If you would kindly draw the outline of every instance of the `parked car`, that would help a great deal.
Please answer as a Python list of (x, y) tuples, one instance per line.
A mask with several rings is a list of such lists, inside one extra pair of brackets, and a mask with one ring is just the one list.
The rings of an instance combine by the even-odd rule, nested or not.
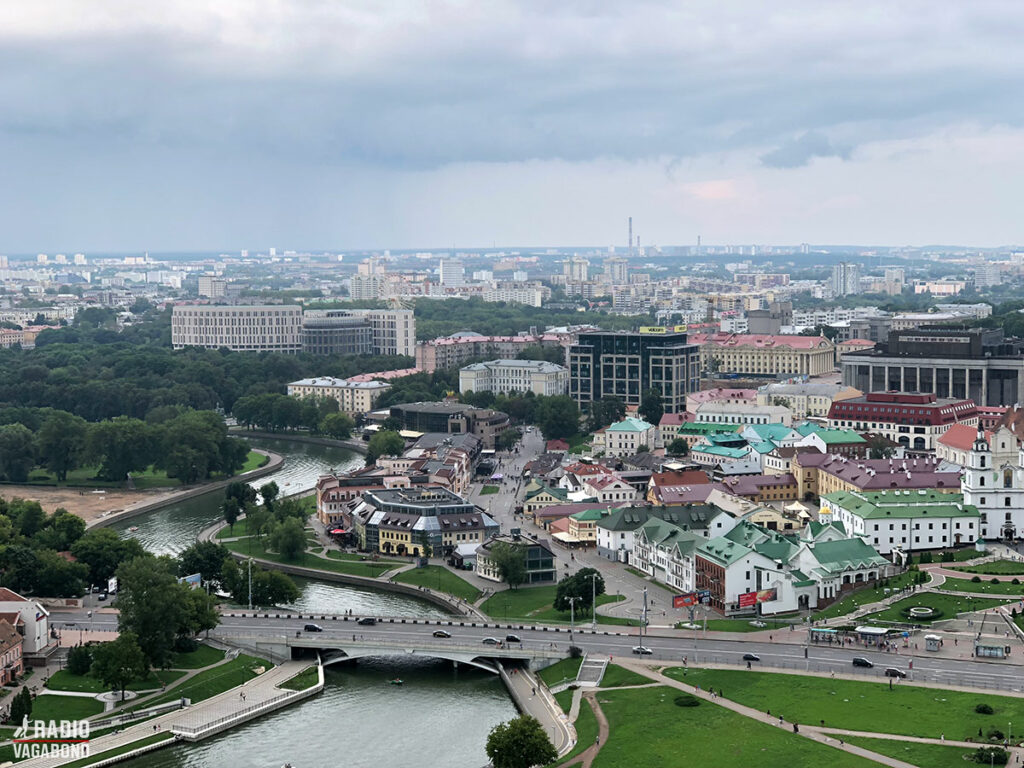
[(885, 676), (895, 678), (907, 678), (907, 673), (900, 669), (891, 667), (885, 669)]
[(632, 653), (639, 655), (650, 655), (654, 652), (649, 648), (645, 646), (639, 645), (632, 648)]
[(742, 659), (745, 661), (759, 662), (761, 660), (759, 656), (755, 654), (751, 653), (747, 653), (743, 655)]
[(357, 623), (360, 625), (369, 626), (375, 625), (377, 623), (377, 619), (372, 617), (364, 617), (359, 619)]
[(521, 638), (517, 635), (513, 634), (509, 634), (505, 637), (506, 642), (513, 643), (520, 643), (522, 642)]
[(865, 658), (861, 657), (854, 657), (852, 660), (853, 666), (860, 667), (869, 668), (873, 668), (874, 664), (869, 660)]
[(323, 628), (316, 624), (310, 623), (304, 625), (304, 631), (311, 632), (322, 632)]
[(433, 632), (433, 637), (438, 638), (450, 638), (453, 636), (447, 631), (442, 629), (438, 629)]
[(100, 601), (106, 601), (108, 596), (108, 592), (104, 591), (99, 594), (97, 599)]
[(482, 640), (483, 644), (492, 645), (499, 645), (502, 643), (499, 639), (492, 637), (487, 637)]

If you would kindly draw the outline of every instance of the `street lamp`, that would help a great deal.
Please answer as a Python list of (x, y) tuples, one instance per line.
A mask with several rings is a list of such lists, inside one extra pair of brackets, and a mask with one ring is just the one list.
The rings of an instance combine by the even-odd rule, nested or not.
[(577, 601), (581, 599), (577, 596), (575, 597), (569, 597), (568, 599), (570, 603), (570, 653), (572, 653), (571, 648), (575, 646), (574, 635), (573, 633), (574, 629), (574, 608), (576, 600)]
[(248, 607), (250, 610), (253, 608), (252, 593), (252, 569), (253, 559), (250, 557), (248, 560)]
[(596, 630), (596, 579), (599, 573), (595, 573), (591, 574), (592, 586), (592, 628)]

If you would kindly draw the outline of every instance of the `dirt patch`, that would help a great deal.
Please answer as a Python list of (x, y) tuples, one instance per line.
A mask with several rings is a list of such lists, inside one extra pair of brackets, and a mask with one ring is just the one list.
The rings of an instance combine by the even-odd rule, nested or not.
[(38, 501), (48, 514), (60, 507), (84, 519), (87, 523), (136, 504), (147, 503), (173, 497), (182, 489), (170, 489), (147, 491), (133, 491), (107, 490), (99, 494), (87, 489), (23, 485), (0, 485), (0, 495), (6, 499), (19, 498)]

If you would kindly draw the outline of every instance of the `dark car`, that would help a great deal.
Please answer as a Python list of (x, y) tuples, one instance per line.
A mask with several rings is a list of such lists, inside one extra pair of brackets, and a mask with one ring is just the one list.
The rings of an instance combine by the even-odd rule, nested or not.
[(891, 667), (885, 669), (885, 676), (895, 678), (907, 678), (907, 673), (900, 669)]
[(505, 637), (506, 642), (513, 643), (521, 643), (522, 641), (520, 637), (514, 634), (509, 634)]
[(852, 660), (853, 666), (858, 667), (873, 668), (874, 664), (869, 660), (865, 658), (861, 657), (854, 657)]
[(107, 600), (108, 594), (105, 590), (99, 594), (97, 599), (100, 601), (104, 601)]
[(438, 638), (450, 638), (453, 636), (447, 631), (442, 629), (438, 629), (433, 632), (433, 637)]
[(369, 626), (375, 625), (377, 623), (377, 619), (372, 617), (364, 617), (359, 619), (357, 623), (360, 625)]
[(755, 654), (751, 653), (747, 653), (743, 655), (742, 659), (745, 661), (759, 662), (761, 660), (760, 657)]
[(652, 655), (653, 651), (649, 648), (645, 646), (639, 645), (632, 648), (632, 653), (639, 655)]
[(310, 623), (311, 624), (305, 624), (303, 630), (309, 632), (322, 632), (323, 628), (319, 625)]

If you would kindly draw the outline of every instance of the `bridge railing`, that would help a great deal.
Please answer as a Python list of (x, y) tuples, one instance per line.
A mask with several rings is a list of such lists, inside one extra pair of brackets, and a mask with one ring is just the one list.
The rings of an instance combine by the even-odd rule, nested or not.
[(526, 655), (563, 657), (566, 649), (560, 650), (555, 643), (539, 646), (535, 642), (525, 641), (520, 649), (517, 644), (492, 645), (479, 643), (468, 644), (455, 642), (393, 640), (377, 636), (359, 636), (353, 641), (349, 637), (330, 634), (306, 633), (300, 636), (255, 631), (237, 631), (216, 634), (221, 639), (248, 639), (265, 643), (279, 643), (295, 647), (326, 648), (392, 649), (406, 651), (446, 651), (471, 652), (475, 655), (482, 656), (520, 658)]

